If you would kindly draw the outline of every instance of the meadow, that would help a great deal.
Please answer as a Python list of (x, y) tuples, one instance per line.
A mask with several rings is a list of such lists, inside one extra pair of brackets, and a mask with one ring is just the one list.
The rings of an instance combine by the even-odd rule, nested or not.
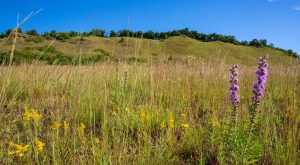
[[(231, 105), (228, 98), (228, 80), (229, 74), (227, 65), (216, 67), (212, 64), (205, 65), (203, 71), (196, 65), (173, 64), (141, 65), (137, 66), (121, 65), (116, 71), (115, 65), (109, 64), (103, 64), (95, 66), (43, 66), (25, 65), (14, 67), (1, 67), (1, 106), (1, 151), (0, 156), (2, 163), (7, 164), (14, 162), (33, 164), (37, 163), (54, 164), (98, 164), (102, 163), (113, 164), (122, 164), (126, 163), (139, 164), (174, 164), (191, 163), (210, 164), (223, 163), (227, 161), (225, 142), (228, 129), (231, 110)], [(250, 161), (263, 163), (294, 164), (299, 164), (299, 99), (300, 79), (299, 68), (279, 68), (270, 68), (270, 76), (267, 84), (266, 95), (260, 108), (256, 141), (254, 145), (258, 145), (253, 155), (243, 155), (243, 138), (236, 148), (236, 152), (231, 161), (243, 162)], [(240, 68), (241, 80), (241, 105), (238, 111), (237, 129), (242, 130), (247, 130), (248, 107), (251, 102), (251, 82), (255, 81), (254, 68)], [(10, 141), (22, 145), (29, 145), (29, 149), (20, 157), (8, 153), (14, 148), (8, 145)], [(30, 121), (24, 120), (24, 114), (25, 108), (32, 109), (41, 116), (39, 120)], [(37, 138), (45, 144), (43, 151), (38, 151), (35, 142)], [(241, 131), (239, 139), (245, 134)]]
[[(166, 51), (162, 49), (157, 53), (174, 51), (174, 57), (178, 60), (164, 60), (166, 56), (159, 60), (150, 60), (157, 56), (152, 53), (146, 52), (145, 61), (129, 63), (125, 58), (117, 61), (112, 60), (89, 65), (49, 65), (42, 63), (23, 63), (9, 66), (1, 65), (0, 70), (0, 106), (0, 164), (300, 164), (300, 62), (294, 58), (289, 58), (270, 50), (233, 46), (222, 54), (219, 50), (225, 50), (218, 47), (214, 49), (210, 43), (190, 43), (189, 52), (197, 50), (195, 44), (205, 45), (200, 50), (216, 56), (210, 57), (204, 55), (191, 60), (182, 60), (179, 53), (185, 53), (175, 49), (186, 46), (175, 43), (169, 47)], [(256, 82), (257, 59), (259, 52), (269, 53), (269, 73), (266, 85), (265, 95), (258, 107), (256, 122), (249, 138), (249, 130), (251, 126), (249, 108), (253, 103), (252, 85)], [(229, 68), (236, 63), (240, 65), (239, 70), (240, 103), (236, 108), (236, 122), (232, 130), (232, 106), (229, 96), (229, 84), (230, 73)], [(129, 46), (125, 46), (124, 52), (135, 56), (145, 53), (147, 46), (141, 54), (136, 41), (134, 53), (130, 53)], [(252, 56), (238, 56), (239, 49), (241, 53), (258, 52)], [(110, 51), (109, 46), (102, 46), (115, 58), (119, 58)], [(217, 41), (214, 46), (223, 45)]]

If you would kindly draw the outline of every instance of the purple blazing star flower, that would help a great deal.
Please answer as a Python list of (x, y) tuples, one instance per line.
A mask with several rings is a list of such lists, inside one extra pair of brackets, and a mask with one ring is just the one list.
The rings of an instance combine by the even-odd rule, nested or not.
[(268, 72), (268, 65), (267, 60), (268, 56), (264, 56), (266, 57), (260, 57), (258, 61), (258, 71), (257, 69), (256, 74), (258, 81), (253, 84), (253, 88), (252, 93), (255, 95), (252, 98), (255, 104), (257, 105), (261, 102), (261, 98), (264, 96), (265, 84), (267, 80)]
[(236, 65), (234, 66), (230, 69), (231, 74), (230, 79), (230, 81), (228, 81), (232, 84), (231, 85), (229, 89), (230, 99), (233, 106), (237, 106), (240, 102), (240, 99), (238, 93), (239, 89), (238, 82), (238, 77), (237, 79), (238, 73), (238, 65)]
[(257, 69), (256, 74), (258, 81), (253, 84), (253, 88), (252, 93), (255, 95), (252, 97), (253, 103), (249, 108), (250, 122), (249, 133), (250, 131), (249, 137), (248, 135), (248, 141), (250, 141), (249, 139), (251, 139), (253, 135), (253, 131), (256, 123), (256, 117), (257, 109), (259, 105), (261, 102), (263, 95), (264, 97), (265, 84), (267, 80), (268, 72), (268, 65), (267, 60), (268, 56), (264, 56), (266, 57), (260, 57), (258, 60), (258, 71)]

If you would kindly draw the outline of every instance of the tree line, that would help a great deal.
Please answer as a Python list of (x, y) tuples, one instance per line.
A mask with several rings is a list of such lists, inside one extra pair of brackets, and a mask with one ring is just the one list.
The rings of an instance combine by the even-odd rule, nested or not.
[[(80, 36), (82, 39), (87, 36), (110, 37), (130, 37), (150, 39), (157, 40), (161, 40), (176, 36), (185, 36), (204, 42), (208, 42), (219, 41), (232, 44), (245, 46), (262, 47), (269, 47), (284, 52), (288, 55), (293, 57), (300, 58), (300, 55), (290, 49), (288, 50), (276, 47), (271, 43), (269, 44), (266, 39), (254, 39), (250, 41), (238, 41), (235, 36), (229, 35), (223, 35), (214, 33), (208, 34), (200, 33), (194, 30), (190, 30), (187, 28), (179, 30), (175, 30), (164, 32), (155, 32), (150, 30), (145, 32), (141, 31), (132, 31), (128, 29), (125, 29), (117, 31), (111, 30), (110, 32), (100, 29), (93, 29), (88, 32), (84, 32), (80, 33), (75, 31), (65, 32), (57, 32), (55, 29), (49, 32), (45, 32), (41, 34), (36, 31), (38, 30), (28, 30), (24, 33), (31, 36), (42, 36), (47, 39), (51, 39), (55, 38), (59, 40), (64, 40), (69, 39), (76, 36)], [(12, 28), (6, 31), (7, 32), (0, 33), (0, 38), (6, 37), (12, 32)], [(21, 29), (17, 30), (22, 33)]]

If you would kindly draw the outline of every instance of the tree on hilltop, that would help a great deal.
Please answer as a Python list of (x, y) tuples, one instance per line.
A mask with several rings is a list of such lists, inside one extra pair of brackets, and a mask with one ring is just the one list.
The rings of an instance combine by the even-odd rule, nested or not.
[(26, 33), (28, 35), (38, 36), (40, 34), (36, 31), (38, 30), (33, 29), (31, 30), (27, 30)]

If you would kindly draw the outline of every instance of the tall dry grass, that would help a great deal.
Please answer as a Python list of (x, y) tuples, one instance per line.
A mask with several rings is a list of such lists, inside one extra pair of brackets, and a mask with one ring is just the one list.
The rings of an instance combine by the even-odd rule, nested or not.
[[(115, 64), (100, 64), (92, 66), (65, 66), (27, 65), (4, 67), (0, 67), (0, 84), (1, 88), (0, 97), (0, 164), (7, 164), (123, 164), (225, 164), (229, 162), (236, 164), (250, 163), (271, 164), (299, 164), (300, 118), (300, 71), (298, 66), (280, 67), (282, 66), (271, 67), (266, 89), (266, 95), (259, 109), (257, 127), (257, 135), (253, 144), (255, 150), (252, 154), (243, 152), (244, 142), (243, 130), (247, 130), (248, 108), (251, 103), (251, 96), (252, 84), (255, 80), (255, 68), (240, 66), (241, 106), (237, 112), (238, 118), (234, 144), (230, 148), (232, 155), (228, 155), (227, 138), (231, 111), (228, 93), (229, 66), (222, 62), (217, 66), (214, 62), (187, 64), (166, 64), (162, 63), (137, 65), (128, 65), (121, 62), (117, 70)], [(8, 153), (14, 148), (9, 145), (10, 141), (23, 145), (30, 145), (24, 156), (20, 157)], [(24, 107), (32, 108), (43, 117), (38, 122), (24, 121)], [(33, 141), (37, 138), (45, 144), (43, 152), (37, 152), (37, 146)], [(54, 123), (61, 123), (57, 130), (52, 127)]]

